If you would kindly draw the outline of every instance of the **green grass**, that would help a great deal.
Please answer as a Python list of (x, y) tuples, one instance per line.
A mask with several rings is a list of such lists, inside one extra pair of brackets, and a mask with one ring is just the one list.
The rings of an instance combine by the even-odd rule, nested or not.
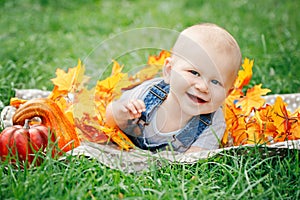
[[(299, 45), (300, 38), (299, 31), (300, 24), (299, 3), (293, 0), (279, 1), (240, 0), (226, 1), (210, 0), (154, 1), (133, 0), (129, 1), (65, 0), (0, 0), (0, 100), (7, 106), (10, 97), (14, 95), (13, 88), (36, 88), (51, 91), (52, 85), (50, 79), (54, 77), (56, 68), (66, 69), (76, 65), (78, 59), (85, 61), (89, 74), (98, 79), (111, 63), (107, 55), (117, 55), (117, 60), (123, 63), (128, 71), (144, 64), (148, 55), (158, 51), (154, 48), (143, 48), (126, 53), (126, 49), (132, 42), (146, 44), (133, 36), (126, 36), (125, 31), (147, 27), (166, 28), (161, 35), (151, 35), (153, 42), (158, 40), (167, 47), (170, 43), (169, 39), (173, 41), (175, 33), (192, 24), (203, 22), (212, 22), (228, 29), (237, 40), (242, 50), (243, 56), (255, 60), (254, 75), (250, 85), (261, 83), (275, 93), (300, 93), (300, 73), (298, 66), (300, 62)], [(254, 152), (253, 154), (237, 155), (228, 154), (200, 161), (193, 165), (167, 165), (160, 169), (154, 163), (149, 173), (128, 174), (108, 168), (91, 159), (68, 157), (69, 162), (59, 162), (48, 157), (41, 166), (28, 170), (16, 169), (3, 161), (0, 166), (0, 176), (1, 180), (0, 199), (118, 199), (123, 197), (131, 199), (299, 199), (299, 153), (293, 152), (283, 158), (276, 156), (265, 158)], [(169, 38), (159, 38), (170, 32)], [(101, 44), (108, 45), (109, 52)]]
[(2, 199), (118, 199), (122, 198), (127, 199), (297, 199), (300, 195), (300, 191), (296, 188), (300, 184), (299, 155), (299, 151), (286, 151), (284, 157), (273, 155), (263, 156), (264, 149), (252, 148), (245, 153), (246, 148), (242, 148), (237, 151), (228, 151), (209, 159), (201, 160), (195, 164), (169, 164), (161, 159), (162, 167), (157, 167), (154, 162), (150, 167), (150, 171), (128, 174), (115, 170), (110, 169), (100, 164), (95, 160), (82, 157), (75, 157), (67, 156), (64, 161), (56, 161), (45, 155), (45, 161), (38, 167), (30, 169), (21, 170), (6, 163), (2, 163), (0, 172), (1, 182), (1, 195)]

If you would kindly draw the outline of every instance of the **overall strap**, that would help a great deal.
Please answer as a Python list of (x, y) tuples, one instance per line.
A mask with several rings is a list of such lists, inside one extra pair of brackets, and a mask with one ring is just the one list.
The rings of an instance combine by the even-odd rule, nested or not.
[[(143, 131), (145, 126), (149, 124), (150, 120), (152, 114), (155, 109), (156, 108), (163, 103), (163, 102), (167, 97), (168, 93), (170, 89), (169, 85), (167, 84), (162, 80), (157, 84), (151, 86), (144, 99), (143, 98), (146, 107), (146, 111), (142, 112), (141, 117), (137, 120), (136, 124), (138, 125), (139, 129), (141, 132)], [(156, 151), (157, 149), (161, 149), (168, 145), (166, 144), (168, 143), (158, 144), (152, 144), (154, 145), (149, 144), (143, 136), (135, 136), (127, 135), (135, 145), (142, 149), (146, 149), (152, 151)]]
[(144, 102), (146, 107), (146, 111), (144, 111), (139, 119), (138, 123), (142, 123), (144, 125), (148, 125), (149, 123), (150, 117), (154, 109), (156, 108), (163, 103), (164, 100), (166, 99), (169, 92), (170, 88), (169, 84), (167, 84), (162, 80), (157, 84), (153, 85), (149, 90), (144, 99)]
[[(209, 113), (211, 114), (206, 114), (198, 116), (192, 118), (189, 123), (178, 135), (174, 137), (174, 141), (172, 141), (172, 144), (176, 149), (181, 147), (188, 148), (199, 136), (212, 122), (213, 113)], [(163, 80), (156, 84), (151, 86), (144, 99), (144, 102), (146, 107), (146, 111), (142, 112), (141, 116), (136, 123), (139, 127), (142, 132), (145, 126), (149, 124), (151, 116), (156, 108), (163, 103), (163, 101), (167, 98), (170, 88), (169, 84), (166, 84)], [(151, 150), (149, 151), (154, 151), (158, 149), (161, 149), (168, 145), (168, 143), (158, 144), (148, 144), (145, 137), (135, 137), (129, 136), (131, 140), (141, 148)]]
[(200, 135), (212, 122), (212, 119), (213, 113), (208, 113), (210, 114), (201, 114), (203, 115), (193, 117), (190, 121), (181, 131), (174, 139), (175, 139), (173, 143), (174, 145), (179, 147), (182, 146), (186, 148), (187, 148), (194, 142), (195, 142)]

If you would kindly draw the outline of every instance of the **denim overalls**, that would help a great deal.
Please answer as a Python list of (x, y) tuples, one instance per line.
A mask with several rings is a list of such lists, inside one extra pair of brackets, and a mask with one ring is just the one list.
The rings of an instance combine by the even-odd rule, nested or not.
[(163, 102), (166, 98), (168, 94), (170, 89), (169, 84), (167, 84), (162, 80), (157, 84), (150, 87), (145, 96), (144, 101), (146, 107), (146, 111), (142, 113), (142, 115), (139, 119), (133, 120), (129, 120), (127, 128), (123, 130), (126, 134), (137, 147), (148, 150), (153, 151), (160, 149), (164, 149), (171, 144), (173, 150), (183, 152), (187, 150), (191, 145), (207, 127), (211, 124), (213, 113), (196, 116), (194, 116), (184, 128), (180, 130), (179, 134), (175, 135), (170, 143), (149, 144), (143, 133), (144, 127), (149, 124), (149, 120), (150, 120), (153, 113)]

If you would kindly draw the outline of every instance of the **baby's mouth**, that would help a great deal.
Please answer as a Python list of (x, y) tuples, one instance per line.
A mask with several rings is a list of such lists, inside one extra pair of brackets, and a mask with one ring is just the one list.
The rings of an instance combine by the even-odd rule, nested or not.
[(193, 101), (196, 103), (202, 104), (207, 102), (207, 101), (203, 99), (188, 93), (187, 92), (188, 97)]

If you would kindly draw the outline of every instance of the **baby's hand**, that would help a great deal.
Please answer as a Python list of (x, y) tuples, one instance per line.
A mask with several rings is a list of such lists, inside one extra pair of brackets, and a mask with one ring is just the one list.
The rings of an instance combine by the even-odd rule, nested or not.
[(128, 115), (129, 113), (129, 119), (135, 119), (140, 117), (142, 112), (144, 112), (146, 109), (146, 107), (143, 101), (139, 99), (135, 99), (133, 100), (132, 100), (126, 104), (123, 105), (122, 111), (127, 113)]

